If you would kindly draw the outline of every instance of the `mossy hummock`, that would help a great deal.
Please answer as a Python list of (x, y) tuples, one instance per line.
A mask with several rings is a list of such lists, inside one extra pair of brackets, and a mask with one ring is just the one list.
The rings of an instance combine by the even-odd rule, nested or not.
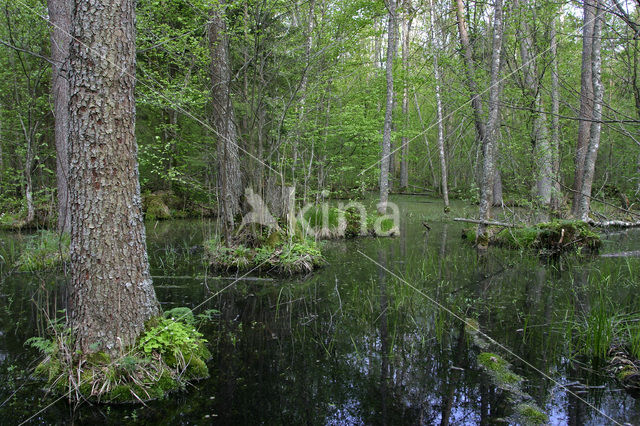
[(291, 275), (310, 272), (324, 264), (325, 260), (317, 244), (312, 240), (301, 238), (285, 239), (276, 232), (272, 232), (261, 245), (254, 247), (248, 247), (241, 244), (233, 246), (227, 246), (218, 239), (213, 239), (206, 242), (205, 247), (206, 254), (210, 267), (215, 270), (230, 271), (242, 271), (254, 269), (265, 272), (272, 272), (279, 274)]
[[(602, 243), (600, 235), (592, 230), (591, 226), (587, 223), (582, 221), (562, 220), (557, 220), (550, 222), (541, 223), (528, 227), (499, 229), (494, 227), (491, 228), (488, 244), (515, 249), (528, 249), (537, 251), (540, 255), (554, 255), (569, 251), (585, 249), (591, 252), (595, 252), (600, 248)], [(462, 237), (475, 243), (476, 235), (475, 228), (464, 228)]]
[(163, 317), (154, 318), (147, 323), (146, 331), (141, 335), (136, 346), (115, 356), (100, 352), (89, 354), (78, 359), (71, 356), (72, 343), (68, 330), (56, 334), (55, 341), (36, 337), (26, 342), (45, 353), (46, 357), (35, 370), (35, 375), (47, 379), (49, 390), (59, 394), (68, 394), (71, 399), (86, 399), (102, 403), (134, 403), (163, 398), (169, 392), (184, 389), (186, 384), (209, 376), (208, 368), (205, 362), (212, 357), (202, 336), (195, 328), (195, 318), (189, 308), (181, 308), (166, 312)]

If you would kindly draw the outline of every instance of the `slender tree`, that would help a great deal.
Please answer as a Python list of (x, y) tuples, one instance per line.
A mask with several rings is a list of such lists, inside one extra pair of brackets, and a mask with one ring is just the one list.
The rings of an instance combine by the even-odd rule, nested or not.
[(402, 115), (403, 113), (405, 131), (403, 132), (401, 150), (401, 161), (400, 184), (400, 189), (407, 190), (409, 178), (408, 164), (409, 150), (409, 141), (406, 132), (409, 126), (409, 120), (408, 107), (409, 103), (408, 96), (409, 57), (410, 37), (413, 15), (411, 0), (404, 0), (403, 7), (402, 30), (402, 55), (403, 71), (404, 75), (403, 82)]
[(394, 98), (393, 62), (396, 51), (396, 0), (388, 0), (387, 4), (388, 10), (388, 45), (386, 59), (386, 83), (387, 87), (386, 96), (386, 106), (383, 133), (383, 139), (380, 166), (381, 164), (380, 181), (380, 202), (377, 209), (381, 213), (386, 213), (389, 190), (389, 173), (391, 149), (391, 138), (392, 118)]
[[(576, 211), (577, 217), (583, 220), (587, 220), (589, 214), (591, 198), (591, 193), (595, 170), (595, 165), (599, 148), (601, 127), (602, 107), (604, 88), (601, 79), (601, 34), (604, 6), (600, 0), (595, 0), (594, 13), (594, 23), (591, 44), (591, 75), (593, 99), (592, 120), (590, 124), (589, 139), (585, 155), (582, 177), (582, 182)], [(586, 39), (582, 42), (588, 42)]]
[(70, 232), (69, 196), (68, 192), (69, 164), (68, 144), (69, 136), (69, 88), (67, 72), (71, 29), (71, 2), (64, 0), (48, 0), (48, 6), (49, 20), (52, 27), (50, 36), (52, 68), (51, 86), (55, 125), (56, 169), (58, 212), (58, 231), (63, 232)]
[(438, 127), (438, 149), (440, 161), (441, 177), (441, 190), (443, 198), (445, 211), (449, 211), (449, 203), (447, 177), (447, 168), (444, 141), (444, 122), (441, 91), (441, 73), (438, 61), (439, 57), (440, 45), (439, 39), (441, 35), (436, 35), (435, 30), (435, 12), (433, 0), (430, 0), (430, 34), (433, 51), (433, 60), (435, 84), (436, 106), (436, 116)]
[(582, 52), (580, 105), (577, 142), (574, 161), (575, 167), (573, 190), (573, 194), (572, 215), (579, 216), (579, 208), (582, 189), (585, 157), (590, 138), (591, 123), (593, 119), (593, 95), (592, 72), (592, 50), (593, 44), (595, 19), (594, 0), (585, 0), (583, 5)]
[(70, 48), (70, 147), (71, 277), (72, 291), (71, 318), (76, 350), (83, 354), (99, 351), (115, 354), (124, 347), (134, 344), (148, 319), (157, 314), (159, 309), (149, 271), (139, 185), (135, 131), (135, 2), (131, 0), (75, 0), (72, 20), (73, 36)]
[(539, 70), (537, 64), (537, 54), (532, 33), (529, 24), (528, 8), (529, 4), (528, 0), (515, 0), (513, 5), (520, 8), (521, 17), (517, 33), (519, 41), (520, 53), (522, 62), (523, 80), (524, 89), (530, 99), (533, 108), (532, 117), (533, 124), (532, 133), (532, 139), (534, 143), (534, 158), (537, 172), (536, 181), (536, 191), (537, 201), (542, 205), (548, 207), (551, 200), (553, 169), (553, 157), (552, 148), (549, 138), (549, 131), (542, 98)]
[[(480, 221), (488, 221), (491, 217), (491, 206), (493, 198), (493, 191), (495, 172), (495, 149), (499, 135), (499, 128), (500, 116), (499, 107), (502, 85), (500, 81), (501, 60), (504, 28), (503, 19), (502, 0), (495, 0), (494, 5), (492, 46), (489, 98), (489, 113), (486, 128), (487, 132), (483, 144), (483, 162), (479, 211)], [(478, 224), (477, 239), (480, 248), (484, 246), (487, 239), (487, 227), (485, 222)]]
[(552, 154), (552, 180), (551, 209), (557, 213), (560, 209), (562, 197), (562, 192), (560, 182), (560, 132), (559, 115), (560, 109), (559, 86), (559, 72), (557, 44), (556, 17), (552, 17), (549, 30), (550, 41), (551, 71), (551, 133), (550, 142)]
[(241, 201), (243, 186), (239, 154), (238, 138), (235, 115), (231, 97), (231, 80), (232, 76), (229, 49), (229, 43), (224, 15), (226, 0), (222, 0), (212, 7), (208, 29), (211, 58), (211, 82), (213, 113), (212, 121), (218, 140), (217, 156), (218, 174), (218, 196), (221, 206), (225, 238), (229, 241), (231, 233), (235, 227), (235, 216), (241, 212)]

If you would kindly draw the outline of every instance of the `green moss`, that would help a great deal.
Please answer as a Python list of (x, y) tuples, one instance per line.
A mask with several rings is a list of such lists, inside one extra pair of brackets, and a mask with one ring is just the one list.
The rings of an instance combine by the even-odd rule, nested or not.
[(52, 231), (42, 230), (30, 238), (17, 261), (17, 266), (20, 271), (31, 271), (51, 269), (59, 266), (64, 262), (69, 261), (69, 252), (70, 238), (68, 234), (61, 234)]
[(511, 371), (509, 363), (496, 354), (488, 352), (483, 352), (478, 355), (477, 359), (479, 364), (484, 367), (487, 371), (496, 381), (498, 386), (505, 385), (513, 385), (522, 381), (521, 377)]
[(516, 411), (520, 416), (524, 424), (529, 425), (542, 425), (547, 424), (549, 420), (547, 415), (535, 405), (527, 403), (522, 403), (524, 404), (520, 404), (516, 407)]
[(493, 244), (516, 249), (530, 249), (537, 250), (542, 254), (555, 254), (577, 249), (582, 247), (586, 247), (592, 250), (597, 250), (602, 244), (600, 236), (591, 229), (590, 225), (581, 221), (559, 220), (555, 220), (551, 222), (540, 223), (531, 227), (517, 228), (506, 228), (499, 232), (491, 241)]
[(628, 378), (638, 373), (638, 371), (635, 367), (630, 365), (626, 365), (616, 374), (616, 378), (621, 382), (625, 381)]
[(162, 220), (171, 218), (171, 213), (169, 207), (166, 205), (161, 196), (153, 195), (148, 195), (145, 199), (145, 217), (149, 220)]
[(111, 357), (107, 354), (103, 352), (97, 352), (87, 356), (86, 360), (88, 364), (97, 366), (100, 365), (106, 365), (110, 363), (111, 361)]
[(194, 355), (187, 360), (186, 378), (191, 379), (201, 379), (209, 377), (209, 373), (208, 368), (204, 360), (199, 357)]

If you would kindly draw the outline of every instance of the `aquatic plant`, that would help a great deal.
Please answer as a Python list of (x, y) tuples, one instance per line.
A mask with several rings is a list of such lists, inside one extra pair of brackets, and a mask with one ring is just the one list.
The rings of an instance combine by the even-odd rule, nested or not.
[(218, 239), (215, 238), (205, 242), (205, 251), (210, 267), (215, 270), (232, 271), (250, 270), (255, 268), (264, 271), (290, 275), (311, 272), (325, 262), (317, 243), (309, 239), (290, 239), (274, 241), (274, 245), (266, 244), (252, 248), (240, 244), (235, 246), (228, 247)]
[(16, 263), (17, 268), (22, 271), (34, 271), (54, 268), (59, 266), (64, 262), (69, 261), (69, 252), (70, 238), (68, 233), (61, 234), (57, 232), (45, 230), (41, 230), (30, 238), (19, 257)]
[(70, 330), (57, 323), (51, 326), (52, 338), (37, 337), (29, 339), (25, 344), (35, 348), (45, 355), (44, 360), (35, 368), (35, 375), (43, 378), (47, 381), (49, 390), (59, 394), (67, 394), (73, 400), (87, 399), (99, 402), (111, 403), (134, 402), (163, 398), (167, 392), (182, 389), (190, 381), (208, 377), (208, 368), (205, 362), (212, 357), (206, 346), (206, 341), (196, 329), (193, 313), (187, 308), (180, 308), (169, 312), (182, 315), (178, 317), (169, 316), (154, 318), (147, 323), (146, 329), (134, 347), (122, 350), (120, 354), (114, 356), (103, 352), (88, 354), (81, 363), (72, 351), (73, 343)]

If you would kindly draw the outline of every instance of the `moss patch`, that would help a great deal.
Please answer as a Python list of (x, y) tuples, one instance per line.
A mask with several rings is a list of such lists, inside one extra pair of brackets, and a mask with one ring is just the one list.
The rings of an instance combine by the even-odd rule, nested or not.
[(51, 231), (43, 230), (31, 237), (17, 260), (17, 268), (22, 271), (32, 271), (50, 269), (60, 266), (64, 262), (69, 261), (69, 252), (70, 238), (68, 234), (61, 234)]
[(536, 406), (532, 404), (528, 403), (519, 404), (516, 408), (516, 411), (520, 418), (523, 424), (528, 425), (542, 425), (547, 424), (549, 420), (547, 415)]
[(195, 318), (188, 308), (181, 308), (182, 315), (179, 319), (160, 317), (148, 322), (147, 329), (141, 336), (135, 346), (119, 356), (114, 358), (105, 353), (98, 352), (86, 356), (80, 360), (76, 359), (70, 360), (70, 350), (73, 346), (68, 331), (56, 333), (56, 342), (40, 338), (30, 339), (29, 344), (36, 347), (46, 354), (46, 358), (35, 368), (35, 375), (45, 379), (51, 391), (93, 401), (107, 403), (134, 403), (163, 398), (168, 392), (183, 389), (188, 382), (208, 377), (209, 373), (206, 361), (212, 357), (206, 346), (206, 341), (194, 326)]
[(496, 381), (498, 385), (514, 385), (519, 383), (524, 379), (510, 370), (510, 366), (508, 362), (496, 354), (488, 352), (483, 352), (478, 355), (477, 359), (479, 364), (486, 369), (486, 370)]

